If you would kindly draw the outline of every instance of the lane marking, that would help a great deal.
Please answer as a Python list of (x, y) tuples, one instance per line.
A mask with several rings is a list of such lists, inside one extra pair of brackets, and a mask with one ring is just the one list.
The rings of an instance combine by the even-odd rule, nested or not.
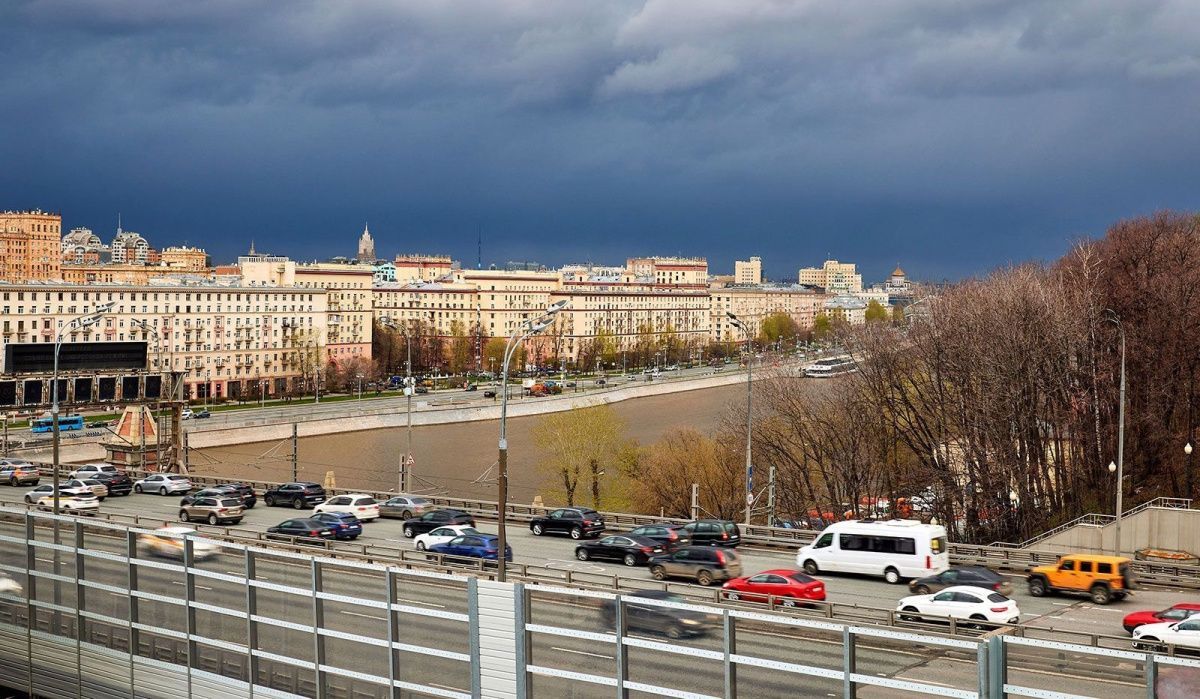
[(610, 660), (616, 659), (612, 656), (577, 650), (559, 647), (553, 647), (552, 645), (551, 650), (570, 653), (580, 655), (588, 656), (601, 659)]
[(358, 617), (367, 618), (379, 621), (384, 621), (388, 620), (384, 617), (347, 610), (341, 610), (340, 613), (344, 614)]
[[(194, 585), (195, 589), (200, 589), (212, 592), (213, 588), (205, 586), (199, 585)], [(171, 580), (173, 581), (168, 581), (173, 584), (180, 585), (185, 585), (185, 582), (179, 581)]]

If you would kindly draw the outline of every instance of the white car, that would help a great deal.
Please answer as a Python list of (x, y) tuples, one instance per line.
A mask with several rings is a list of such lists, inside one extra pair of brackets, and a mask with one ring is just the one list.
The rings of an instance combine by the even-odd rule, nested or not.
[(181, 475), (173, 474), (153, 474), (134, 483), (134, 491), (138, 493), (156, 493), (163, 495), (186, 493), (190, 491), (193, 487), (189, 479)]
[(1154, 650), (1169, 644), (1181, 649), (1186, 649), (1190, 651), (1200, 651), (1200, 613), (1180, 621), (1145, 624), (1133, 629), (1133, 648)]
[(91, 464), (84, 464), (68, 474), (68, 478), (77, 479), (91, 478), (100, 473), (117, 474), (119, 471), (116, 466), (105, 463), (93, 463)]
[[(140, 534), (138, 538), (138, 546), (141, 551), (159, 556), (181, 560), (184, 556), (184, 538), (196, 535), (196, 531), (188, 527), (172, 526), (157, 529), (150, 533)], [(193, 539), (193, 560), (204, 560), (212, 558), (219, 554), (219, 547), (209, 541), (198, 539)]]
[[(60, 499), (76, 495), (95, 495), (91, 487), (77, 480), (63, 480), (59, 487)], [(52, 484), (44, 483), (35, 487), (23, 496), (24, 501), (29, 504), (36, 504), (41, 498), (53, 495), (54, 489)]]
[(433, 530), (415, 537), (415, 545), (417, 550), (423, 551), (434, 545), (448, 542), (458, 536), (466, 535), (479, 534), (477, 530), (469, 525), (447, 525)]
[(363, 522), (378, 519), (380, 515), (380, 508), (378, 503), (372, 496), (360, 493), (334, 496), (314, 508), (313, 514), (326, 513), (338, 513), (351, 514)]
[[(59, 509), (62, 514), (96, 515), (99, 511), (99, 499), (91, 495), (80, 495), (65, 497), (59, 496)], [(54, 507), (54, 498), (50, 496), (44, 496), (38, 500), (37, 507), (42, 510), (53, 511)]]
[(184, 408), (181, 413), (181, 420), (189, 420), (193, 418), (194, 412), (189, 408)]
[(18, 595), (22, 593), (23, 589), (21, 585), (10, 577), (6, 575), (0, 575), (0, 593)]
[(904, 619), (936, 617), (983, 621), (1001, 624), (1014, 624), (1019, 622), (1020, 611), (1015, 601), (999, 593), (972, 586), (951, 586), (935, 594), (910, 596), (901, 599), (897, 606), (900, 618)]

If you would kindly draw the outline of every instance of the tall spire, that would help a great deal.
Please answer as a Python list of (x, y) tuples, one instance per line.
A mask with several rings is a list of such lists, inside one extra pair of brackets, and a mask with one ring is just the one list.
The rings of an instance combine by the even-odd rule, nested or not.
[(118, 223), (116, 232), (119, 237), (122, 233), (121, 213), (118, 211)]
[(364, 235), (369, 235), (369, 226), (368, 222), (364, 222)]
[(250, 243), (249, 251), (248, 252), (248, 256), (256, 256), (254, 240), (252, 239)]

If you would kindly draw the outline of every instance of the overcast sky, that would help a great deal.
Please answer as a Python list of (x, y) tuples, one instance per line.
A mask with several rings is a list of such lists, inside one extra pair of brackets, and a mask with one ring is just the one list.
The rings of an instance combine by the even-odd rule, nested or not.
[(473, 266), (481, 229), (484, 264), (509, 260), (622, 262), (628, 254), (706, 255), (714, 271), (730, 270), (733, 258), (762, 255), (768, 275), (782, 279), (829, 256), (858, 263), (869, 279), (882, 278), (897, 262), (921, 279), (959, 278), (1011, 261), (1054, 258), (1079, 236), (1100, 234), (1112, 220), (1165, 208), (1200, 209), (1200, 2), (871, 0), (413, 1), (295, 2), (120, 0), (92, 2), (6, 0), (0, 8), (0, 207), (60, 210), (66, 227), (89, 226), (109, 240), (118, 218), (159, 246), (185, 242), (206, 247), (218, 261), (233, 258), (253, 237), (259, 250), (305, 258), (352, 255), (364, 222), (369, 221), (380, 254), (445, 251)]

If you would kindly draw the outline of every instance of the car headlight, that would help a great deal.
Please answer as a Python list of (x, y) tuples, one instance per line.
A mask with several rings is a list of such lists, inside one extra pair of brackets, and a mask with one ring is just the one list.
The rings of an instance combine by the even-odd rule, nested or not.
[(701, 621), (697, 619), (690, 618), (686, 618), (681, 620), (681, 624), (682, 623), (686, 625), (700, 625)]

